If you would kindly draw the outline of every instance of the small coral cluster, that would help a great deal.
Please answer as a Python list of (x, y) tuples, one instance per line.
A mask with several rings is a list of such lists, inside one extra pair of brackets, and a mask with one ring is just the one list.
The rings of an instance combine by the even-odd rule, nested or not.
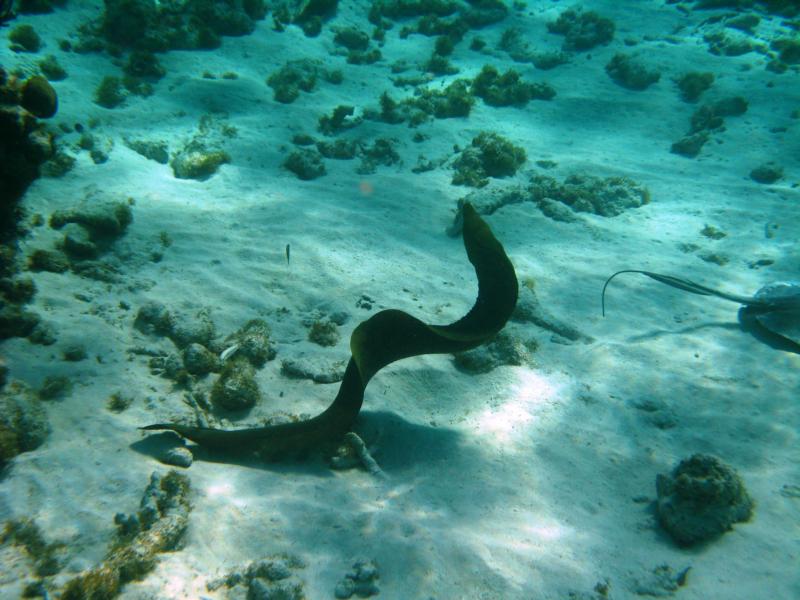
[(154, 472), (141, 500), (141, 509), (134, 515), (117, 514), (114, 520), (118, 527), (117, 538), (101, 564), (84, 572), (67, 582), (60, 597), (64, 600), (110, 599), (118, 595), (124, 584), (136, 579), (140, 579), (155, 568), (158, 554), (175, 549), (187, 528), (191, 507), (189, 501), (190, 484), (187, 477), (175, 471), (171, 471), (164, 475)]
[(214, 324), (207, 311), (201, 310), (192, 316), (168, 309), (165, 305), (157, 302), (148, 302), (139, 309), (134, 324), (135, 328), (147, 334), (168, 337), (175, 345), (180, 353), (145, 352), (154, 355), (150, 360), (151, 370), (189, 388), (209, 373), (219, 373), (210, 390), (210, 400), (214, 406), (229, 411), (241, 411), (251, 409), (262, 397), (255, 378), (256, 370), (275, 357), (275, 350), (270, 341), (270, 328), (263, 319), (253, 319), (225, 339), (217, 338)]
[(362, 598), (379, 594), (379, 589), (377, 583), (379, 576), (378, 567), (374, 561), (365, 559), (359, 559), (354, 563), (351, 571), (337, 584), (333, 595), (338, 599), (347, 599), (355, 595)]
[(46, 413), (40, 401), (32, 390), (20, 382), (11, 382), (0, 394), (0, 468), (20, 453), (30, 451), (39, 447), (50, 433), (50, 427)]
[(670, 474), (657, 475), (656, 485), (658, 497), (657, 510), (659, 522), (679, 545), (688, 546), (711, 540), (730, 530), (734, 523), (748, 521), (752, 515), (754, 503), (736, 471), (712, 455), (696, 454), (679, 463)]
[(254, 561), (240, 569), (236, 569), (219, 578), (208, 583), (206, 588), (212, 592), (226, 587), (226, 598), (247, 598), (251, 600), (302, 600), (306, 597), (304, 591), (304, 583), (298, 576), (297, 572), (306, 566), (305, 562), (297, 556), (288, 554), (281, 554)]
[(28, 255), (28, 266), (30, 270), (62, 273), (70, 270), (79, 275), (92, 279), (109, 282), (117, 281), (119, 277), (116, 265), (111, 262), (99, 260), (127, 230), (133, 219), (132, 200), (123, 201), (111, 199), (101, 195), (92, 195), (73, 207), (56, 211), (50, 216), (49, 224), (52, 229), (62, 231), (63, 235), (55, 244), (54, 248), (37, 248)]

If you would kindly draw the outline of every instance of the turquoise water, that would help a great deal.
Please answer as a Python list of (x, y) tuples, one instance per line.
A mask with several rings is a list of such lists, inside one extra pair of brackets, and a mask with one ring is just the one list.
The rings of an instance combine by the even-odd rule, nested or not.
[(0, 242), (0, 462), (0, 596), (60, 598), (612, 598), (659, 597), (749, 599), (800, 598), (796, 525), (800, 516), (798, 372), (800, 352), (800, 164), (800, 4), (788, 1), (621, 2), (142, 0), (19, 0), (0, 4)]

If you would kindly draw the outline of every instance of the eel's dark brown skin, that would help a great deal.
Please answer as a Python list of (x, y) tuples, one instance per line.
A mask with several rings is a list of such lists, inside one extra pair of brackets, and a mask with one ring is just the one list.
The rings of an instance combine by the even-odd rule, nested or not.
[(464, 223), (463, 239), (468, 258), (474, 267), (478, 281), (478, 295), (475, 304), (463, 318), (449, 325), (430, 325), (402, 311), (393, 309), (380, 311), (356, 327), (350, 339), (351, 356), (336, 398), (325, 411), (309, 420), (241, 430), (224, 430), (167, 423), (144, 426), (143, 430), (170, 430), (204, 447), (228, 451), (255, 452), (271, 457), (317, 450), (337, 441), (350, 429), (362, 406), (365, 388), (372, 377), (384, 366), (401, 359), (418, 355), (460, 352), (474, 348), (488, 341), (503, 328), (514, 309), (518, 294), (518, 285), (515, 270), (504, 249), (486, 223), (468, 202), (462, 206)]

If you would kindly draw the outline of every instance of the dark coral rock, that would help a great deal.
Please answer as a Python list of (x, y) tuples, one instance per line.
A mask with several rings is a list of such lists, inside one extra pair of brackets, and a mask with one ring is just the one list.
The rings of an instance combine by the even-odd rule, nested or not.
[(219, 368), (219, 361), (218, 357), (202, 345), (194, 342), (187, 345), (183, 352), (183, 363), (187, 372), (194, 375), (204, 375), (210, 372), (215, 371)]
[(156, 55), (151, 52), (145, 51), (134, 51), (129, 55), (128, 60), (124, 68), (125, 73), (132, 77), (159, 80), (166, 74), (166, 70), (161, 64)]
[(50, 428), (46, 413), (35, 393), (26, 386), (18, 382), (13, 382), (8, 384), (0, 395), (0, 465), (9, 460), (18, 454), (36, 449), (43, 443), (50, 432)]
[(125, 142), (127, 146), (145, 158), (149, 159), (164, 165), (169, 162), (169, 151), (167, 142), (154, 140), (132, 140), (126, 139)]
[(134, 327), (141, 332), (151, 335), (159, 335), (166, 336), (170, 334), (173, 327), (174, 319), (171, 313), (165, 305), (159, 302), (154, 301), (150, 301), (141, 306), (134, 321)]
[(55, 10), (55, 6), (63, 7), (67, 4), (67, 0), (18, 0), (18, 11), (22, 14), (45, 14), (53, 12)]
[(593, 11), (584, 12), (573, 9), (568, 9), (561, 13), (556, 21), (547, 24), (549, 32), (566, 36), (563, 45), (565, 50), (586, 51), (598, 45), (604, 45), (610, 43), (614, 36), (615, 28), (614, 22)]
[(453, 185), (467, 185), (475, 187), (484, 187), (488, 182), (488, 176), (497, 178), (510, 176), (516, 173), (517, 169), (527, 160), (526, 152), (523, 148), (513, 145), (510, 141), (495, 133), (489, 132), (482, 132), (472, 140), (471, 146), (464, 150), (454, 163), (455, 173), (452, 181)]
[(628, 209), (639, 207), (650, 202), (650, 193), (645, 187), (626, 177), (614, 177), (602, 178), (584, 174), (573, 174), (565, 178), (561, 184), (555, 178), (543, 175), (536, 175), (531, 180), (530, 191), (534, 200), (538, 202), (544, 199), (558, 200), (578, 212), (587, 212), (607, 217), (617, 216)]
[(262, 367), (266, 361), (271, 360), (275, 357), (276, 352), (270, 341), (270, 329), (267, 323), (262, 319), (252, 319), (236, 332), (227, 338), (226, 343), (230, 346), (236, 345), (236, 356), (242, 356), (248, 359), (252, 365), (258, 368)]
[(125, 99), (125, 94), (123, 91), (122, 80), (118, 77), (109, 75), (104, 77), (95, 89), (94, 98), (95, 103), (105, 108), (111, 109), (115, 108), (123, 103)]
[(100, 251), (96, 244), (92, 240), (89, 232), (86, 228), (76, 224), (72, 223), (64, 227), (64, 236), (60, 246), (68, 256), (75, 259), (88, 259), (95, 258), (99, 255)]
[(660, 523), (680, 546), (688, 546), (711, 540), (730, 530), (734, 523), (747, 521), (751, 518), (754, 504), (737, 472), (712, 455), (697, 454), (681, 461), (669, 475), (658, 474), (656, 481), (657, 495), (657, 514)]
[(511, 69), (501, 74), (493, 66), (485, 65), (473, 81), (471, 88), (473, 95), (482, 98), (489, 106), (507, 106), (511, 105), (524, 106), (532, 99), (552, 99), (555, 95), (555, 90), (547, 84), (535, 84), (523, 81), (517, 71)]
[(304, 149), (299, 149), (290, 153), (283, 164), (284, 168), (292, 172), (301, 180), (312, 180), (325, 175), (326, 171), (325, 166), (320, 153), (314, 150)]
[(679, 154), (688, 158), (693, 158), (699, 154), (703, 147), (710, 137), (708, 131), (699, 131), (699, 132), (688, 135), (673, 143), (669, 151), (675, 154)]
[(288, 62), (277, 71), (273, 72), (267, 80), (267, 84), (273, 89), (275, 100), (285, 104), (293, 102), (299, 95), (301, 91), (309, 93), (314, 90), (318, 78), (325, 73), (319, 62), (309, 59), (302, 59)]
[[(33, 113), (21, 106), (25, 83), (8, 77), (5, 71), (0, 67), (0, 180), (3, 184), (0, 188), (0, 241), (11, 244), (11, 249), (18, 232), (18, 225), (21, 215), (18, 203), (30, 184), (39, 176), (41, 166), (55, 151), (52, 135), (39, 124)], [(40, 92), (44, 87), (36, 82), (28, 88), (28, 103), (30, 107), (38, 110), (41, 98), (34, 91)]]
[(255, 377), (255, 369), (246, 358), (233, 356), (226, 365), (217, 381), (213, 385), (211, 393), (211, 400), (215, 406), (231, 411), (238, 411), (250, 409), (260, 400), (260, 392)]
[(349, 50), (366, 51), (370, 42), (370, 38), (368, 34), (354, 27), (345, 27), (337, 30), (334, 39), (334, 43), (343, 46)]
[(338, 343), (340, 336), (336, 324), (328, 320), (317, 320), (312, 323), (308, 333), (308, 339), (317, 344), (323, 346), (333, 346)]
[(205, 181), (215, 174), (222, 165), (230, 162), (230, 155), (226, 152), (219, 150), (207, 150), (199, 145), (189, 144), (186, 148), (174, 154), (170, 163), (175, 177), (179, 179), (192, 179), (200, 181)]
[(676, 79), (676, 83), (681, 93), (682, 99), (687, 102), (696, 102), (702, 94), (705, 91), (714, 83), (714, 75), (710, 72), (689, 72)]
[(18, 304), (24, 304), (30, 302), (33, 298), (36, 292), (36, 286), (31, 278), (25, 277), (26, 278), (10, 279), (4, 278), (0, 279), (0, 293), (3, 299), (11, 303)]
[(28, 259), (28, 268), (32, 271), (44, 271), (58, 273), (66, 272), (69, 268), (69, 261), (65, 255), (61, 252), (41, 249), (37, 249), (31, 253)]
[(748, 108), (748, 101), (744, 98), (740, 96), (734, 96), (719, 100), (712, 105), (713, 113), (724, 117), (731, 116), (740, 116), (746, 113)]
[(26, 310), (14, 304), (5, 304), (0, 307), (0, 340), (15, 337), (25, 337), (31, 334), (36, 326), (40, 322), (40, 317), (35, 313)]
[(213, 49), (220, 45), (222, 36), (239, 36), (251, 33), (255, 27), (255, 21), (263, 19), (266, 13), (266, 6), (264, 0), (194, 0), (190, 2), (156, 2), (152, 0), (105, 0), (105, 10), (99, 22), (84, 28), (81, 46), (89, 50), (95, 50), (104, 45), (103, 40), (98, 40), (97, 35), (102, 36), (109, 46), (156, 52), (161, 52), (173, 49)]
[(75, 223), (87, 229), (93, 241), (115, 239), (123, 235), (133, 219), (132, 211), (129, 203), (113, 201), (93, 201), (84, 203), (74, 208), (55, 211), (51, 216), (49, 221), (51, 228), (60, 229), (70, 223)]
[(56, 92), (45, 77), (39, 76), (34, 76), (25, 81), (22, 87), (20, 101), (20, 105), (38, 118), (50, 118), (56, 114), (58, 107), (58, 102)]
[(470, 82), (464, 79), (460, 79), (453, 82), (444, 89), (424, 89), (419, 92), (419, 96), (411, 100), (409, 104), (423, 112), (436, 118), (449, 118), (468, 117), (475, 101), (470, 89)]
[(775, 163), (770, 162), (758, 166), (750, 172), (750, 177), (755, 181), (762, 184), (770, 184), (774, 183), (783, 177), (784, 172), (782, 167)]
[(660, 80), (660, 73), (656, 71), (651, 70), (628, 55), (622, 54), (616, 54), (606, 66), (605, 70), (614, 82), (621, 86), (634, 91), (642, 91), (648, 88), (652, 84)]
[(44, 59), (40, 60), (38, 64), (40, 70), (49, 81), (61, 81), (67, 77), (67, 72), (60, 64), (54, 55), (47, 55)]
[(335, 15), (338, 5), (338, 0), (304, 0), (294, 18), (294, 22), (302, 25), (314, 20), (326, 20)]
[(41, 46), (41, 38), (35, 30), (30, 24), (21, 24), (12, 29), (8, 36), (11, 45), (11, 49), (17, 52), (29, 52), (33, 53), (38, 52)]

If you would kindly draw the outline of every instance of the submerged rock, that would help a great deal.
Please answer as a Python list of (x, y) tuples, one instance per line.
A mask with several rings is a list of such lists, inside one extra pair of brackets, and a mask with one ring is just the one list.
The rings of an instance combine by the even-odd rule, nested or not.
[(659, 521), (664, 528), (679, 545), (688, 546), (711, 540), (730, 530), (734, 523), (748, 521), (752, 515), (754, 504), (737, 472), (714, 456), (702, 454), (697, 454), (681, 461), (669, 475), (659, 474), (656, 480), (657, 496), (657, 514)]
[(50, 433), (50, 426), (44, 409), (35, 392), (20, 382), (13, 382), (6, 386), (0, 396), (0, 467), (20, 453), (33, 450), (39, 447)]

